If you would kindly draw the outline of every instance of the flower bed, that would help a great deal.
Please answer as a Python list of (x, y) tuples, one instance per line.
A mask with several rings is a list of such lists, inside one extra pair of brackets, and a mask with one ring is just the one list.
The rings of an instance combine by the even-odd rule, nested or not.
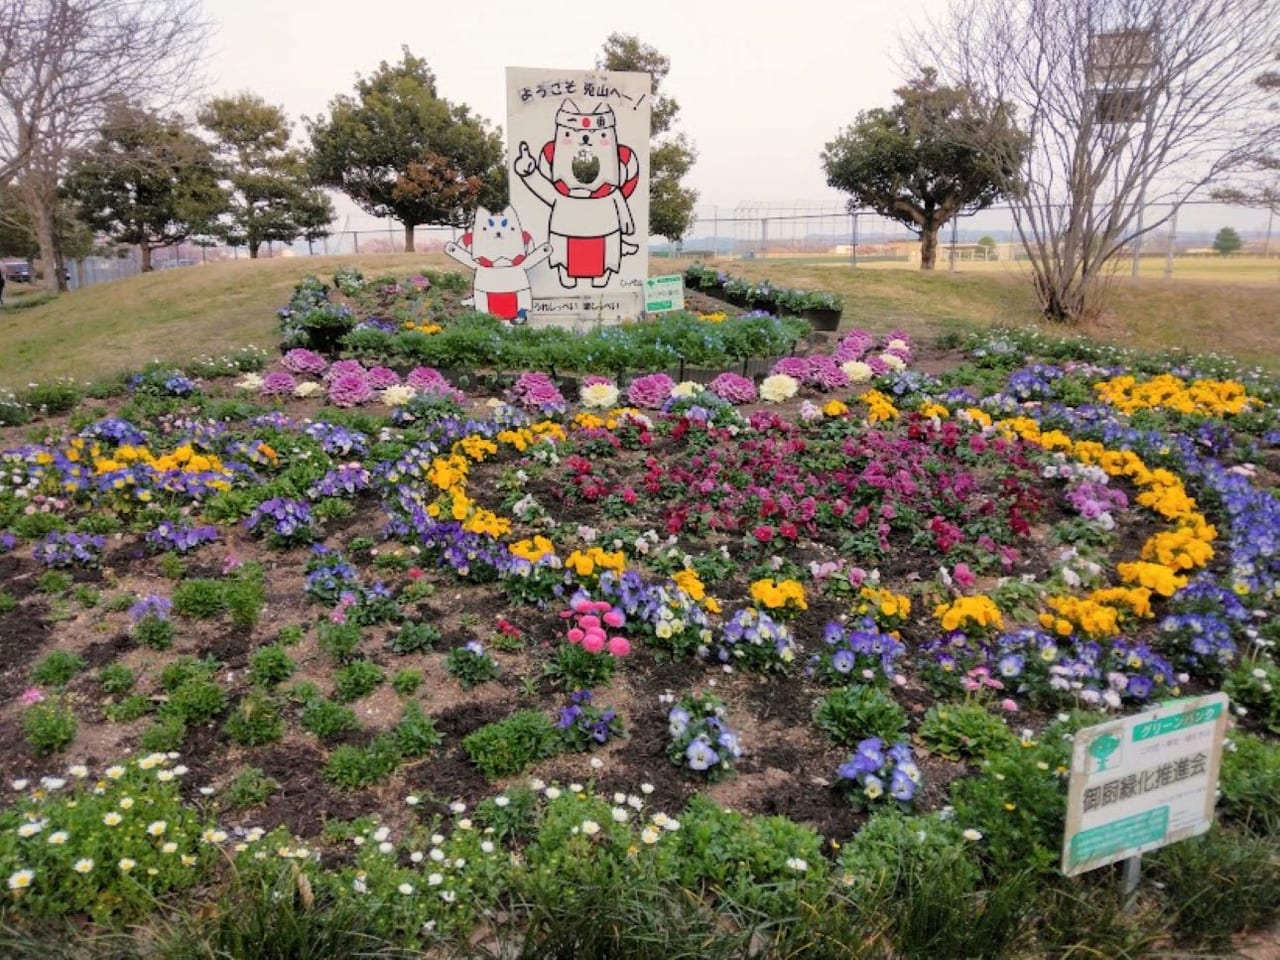
[[(221, 883), (222, 853), (241, 879), (324, 904), (361, 934), (424, 947), (491, 935), (562, 936), (584, 912), (609, 916), (590, 890), (648, 911), (671, 930), (700, 930), (698, 917), (761, 917), (756, 933), (778, 950), (822, 936), (853, 946), (877, 929), (899, 951), (941, 956), (1013, 951), (1030, 940), (1109, 953), (1146, 924), (1205, 942), (1275, 912), (1263, 894), (1232, 888), (1251, 910), (1211, 921), (1180, 906), (1225, 862), (1257, 892), (1270, 888), (1280, 705), (1275, 661), (1280, 585), (1276, 385), (1205, 365), (1162, 369), (1099, 349), (996, 334), (970, 343), (971, 361), (937, 379), (912, 370), (921, 350), (902, 334), (851, 331), (820, 355), (779, 359), (761, 383), (726, 370), (704, 386), (655, 373), (621, 384), (600, 370), (572, 398), (545, 372), (527, 369), (498, 396), (456, 390), (427, 365), (404, 371), (294, 349), (264, 376), (190, 381), (183, 396), (163, 384), (47, 424), (40, 441), (6, 433), (0, 458), (0, 629), (5, 637), (0, 774), (17, 785), (0, 806), (0, 873), (9, 879), (3, 919), (33, 932), (48, 917), (84, 915), (108, 927), (135, 921), (154, 897)], [(1221, 835), (1155, 856), (1148, 914), (1114, 921), (1097, 882), (1056, 878), (1069, 734), (1078, 727), (1173, 695), (1228, 690), (1247, 764), (1226, 764)], [(929, 889), (931, 915), (965, 917), (976, 899), (1011, 904), (926, 943), (910, 919)], [(694, 916), (659, 891), (690, 890)], [(630, 950), (619, 923), (606, 954)]]

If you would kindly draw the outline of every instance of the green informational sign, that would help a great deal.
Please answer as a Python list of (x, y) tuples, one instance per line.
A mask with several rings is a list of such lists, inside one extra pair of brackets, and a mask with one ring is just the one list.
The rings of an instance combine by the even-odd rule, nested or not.
[(684, 309), (684, 295), (683, 278), (680, 274), (647, 278), (645, 282), (645, 312), (650, 313), (666, 312)]
[(1117, 719), (1077, 731), (1074, 740), (1062, 860), (1062, 872), (1072, 876), (1206, 832), (1211, 826), (1227, 718), (1227, 696), (1220, 693), (1164, 703), (1142, 714)]

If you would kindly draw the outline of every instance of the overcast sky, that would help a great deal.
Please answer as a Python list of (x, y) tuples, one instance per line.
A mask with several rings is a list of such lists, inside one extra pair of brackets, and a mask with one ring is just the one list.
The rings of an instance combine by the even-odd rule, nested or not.
[(862, 109), (889, 105), (903, 78), (895, 62), (899, 34), (928, 11), (944, 9), (946, 0), (895, 3), (882, 0), (639, 0), (609, 4), (591, 0), (568, 4), (542, 2), (403, 0), (205, 0), (205, 11), (216, 23), (206, 88), (210, 95), (249, 89), (286, 108), (301, 134), (300, 116), (323, 112), (333, 95), (351, 92), (356, 73), (370, 74), (382, 60), (398, 61), (402, 43), (431, 64), (442, 96), (467, 104), (493, 124), (505, 126), (504, 67), (517, 66), (589, 69), (611, 31), (636, 34), (670, 58), (672, 66), (664, 87), (681, 105), (678, 125), (694, 142), (700, 155), (688, 182), (700, 192), (699, 208), (766, 202), (833, 207), (843, 205), (841, 196), (827, 187), (818, 162), (822, 147)]

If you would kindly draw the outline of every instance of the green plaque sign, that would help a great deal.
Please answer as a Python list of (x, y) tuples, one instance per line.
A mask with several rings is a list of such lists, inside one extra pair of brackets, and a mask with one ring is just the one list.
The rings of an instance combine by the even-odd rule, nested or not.
[(644, 287), (645, 313), (667, 312), (684, 309), (684, 296), (683, 277), (678, 274), (647, 278)]

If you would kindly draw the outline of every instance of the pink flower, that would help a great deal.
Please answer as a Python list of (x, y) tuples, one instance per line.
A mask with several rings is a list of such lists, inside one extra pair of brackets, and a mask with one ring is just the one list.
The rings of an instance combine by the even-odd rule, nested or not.
[(296, 384), (294, 378), (290, 373), (283, 371), (273, 371), (264, 377), (260, 390), (261, 394), (265, 396), (286, 396), (292, 393)]
[(340, 373), (331, 381), (329, 389), (329, 399), (335, 405), (341, 407), (350, 407), (372, 400), (374, 395), (373, 389), (362, 369), (360, 373)]
[(282, 359), (283, 366), (291, 372), (301, 374), (322, 374), (328, 366), (327, 361), (319, 354), (304, 348), (296, 348), (287, 352)]
[(605, 646), (605, 634), (601, 631), (589, 631), (584, 638), (582, 644), (584, 649), (591, 653), (598, 653), (602, 652)]
[(1016, 702), (1010, 698), (1006, 698), (1002, 700), (1000, 705), (1003, 710), (1010, 713), (1017, 712), (1019, 708)]
[(394, 371), (384, 366), (376, 366), (369, 369), (367, 375), (370, 386), (377, 390), (385, 389), (400, 384), (400, 378)]
[(46, 698), (42, 690), (37, 687), (28, 687), (20, 696), (19, 701), (22, 706), (27, 707), (43, 702)]
[(630, 651), (630, 646), (628, 640), (621, 636), (615, 636), (609, 639), (608, 644), (609, 653), (615, 657), (619, 657), (628, 655)]
[(625, 618), (622, 612), (616, 609), (612, 609), (604, 614), (603, 621), (607, 626), (615, 628), (621, 627), (625, 623)]
[(657, 373), (635, 378), (628, 388), (628, 400), (631, 405), (646, 409), (660, 409), (670, 396), (675, 384), (671, 377), (664, 373)]
[(733, 404), (742, 404), (754, 402), (758, 396), (757, 389), (753, 380), (744, 376), (731, 372), (726, 372), (718, 375), (708, 385), (708, 389), (723, 400)]
[(955, 565), (953, 569), (952, 576), (955, 583), (962, 589), (967, 589), (973, 586), (976, 581), (976, 577), (967, 564), (962, 562)]

